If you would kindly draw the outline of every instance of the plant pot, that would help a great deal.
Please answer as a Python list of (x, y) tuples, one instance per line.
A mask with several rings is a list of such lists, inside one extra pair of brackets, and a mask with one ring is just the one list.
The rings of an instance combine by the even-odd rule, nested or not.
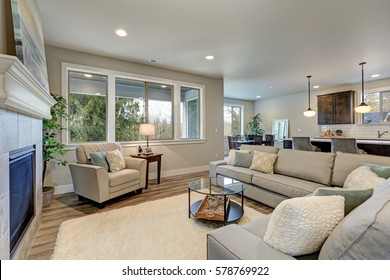
[(43, 188), (43, 196), (42, 201), (43, 207), (46, 207), (50, 205), (51, 203), (54, 192), (54, 187), (52, 186), (46, 186), (44, 187)]

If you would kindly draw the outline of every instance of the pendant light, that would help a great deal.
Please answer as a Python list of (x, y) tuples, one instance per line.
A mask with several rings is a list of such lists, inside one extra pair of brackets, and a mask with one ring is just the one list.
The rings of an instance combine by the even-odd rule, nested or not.
[(371, 111), (371, 106), (367, 105), (364, 101), (364, 64), (366, 64), (366, 62), (362, 62), (358, 64), (361, 65), (362, 81), (362, 93), (361, 91), (362, 98), (361, 96), (362, 101), (360, 105), (357, 107), (355, 107), (355, 111), (358, 113), (366, 113)]
[(314, 117), (316, 114), (316, 112), (311, 109), (310, 106), (310, 78), (313, 77), (309, 75), (308, 77), (307, 75), (308, 81), (308, 109), (302, 114), (306, 117)]

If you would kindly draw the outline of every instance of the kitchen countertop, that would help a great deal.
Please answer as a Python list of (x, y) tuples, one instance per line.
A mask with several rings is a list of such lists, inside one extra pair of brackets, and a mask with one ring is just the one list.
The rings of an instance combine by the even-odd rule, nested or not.
[[(390, 145), (390, 138), (370, 138), (366, 137), (368, 138), (356, 138), (358, 144), (365, 144), (384, 145)], [(313, 137), (312, 136), (311, 141), (320, 142), (330, 142), (332, 137)], [(292, 140), (292, 138), (287, 138), (284, 140)]]

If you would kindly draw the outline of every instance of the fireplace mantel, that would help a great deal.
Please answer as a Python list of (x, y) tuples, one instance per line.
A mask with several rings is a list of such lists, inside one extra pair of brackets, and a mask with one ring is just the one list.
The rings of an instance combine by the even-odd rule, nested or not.
[(29, 71), (20, 61), (18, 57), (0, 54), (0, 107), (10, 111), (13, 111), (38, 118), (43, 118), (50, 119), (50, 107), (55, 104), (55, 100), (51, 97), (49, 92), (44, 89), (37, 81), (33, 75)]

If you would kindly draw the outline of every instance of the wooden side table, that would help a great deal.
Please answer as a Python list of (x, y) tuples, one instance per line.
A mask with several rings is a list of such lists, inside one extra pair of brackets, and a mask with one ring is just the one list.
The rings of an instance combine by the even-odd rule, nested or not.
[(143, 159), (147, 160), (146, 179), (146, 184), (145, 189), (149, 188), (148, 187), (149, 173), (149, 163), (153, 162), (157, 162), (157, 184), (160, 184), (161, 172), (161, 156), (164, 154), (159, 154), (153, 153), (151, 154), (147, 154), (131, 155), (131, 157)]

